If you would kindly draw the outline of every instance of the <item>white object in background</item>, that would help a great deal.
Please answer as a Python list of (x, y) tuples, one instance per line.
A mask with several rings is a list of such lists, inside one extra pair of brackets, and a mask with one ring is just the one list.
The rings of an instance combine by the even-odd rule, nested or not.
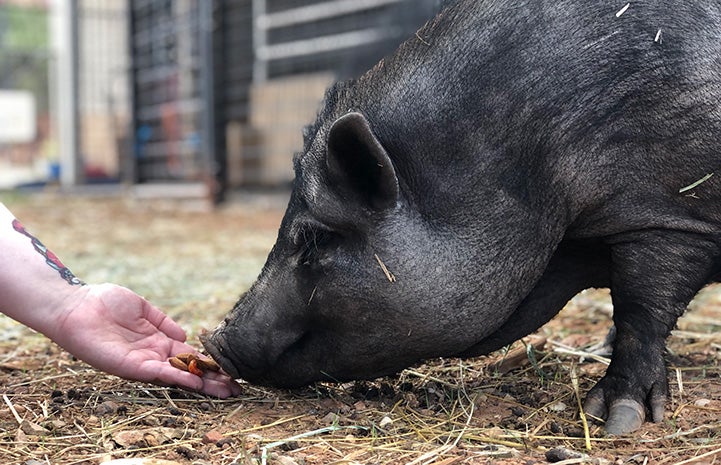
[(35, 141), (36, 133), (36, 101), (34, 96), (30, 91), (8, 90), (0, 90), (0, 144), (19, 143), (25, 143)]

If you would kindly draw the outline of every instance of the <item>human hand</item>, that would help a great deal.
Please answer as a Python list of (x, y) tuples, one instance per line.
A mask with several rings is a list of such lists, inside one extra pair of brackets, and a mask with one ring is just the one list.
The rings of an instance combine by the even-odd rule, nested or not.
[(51, 334), (46, 334), (63, 348), (78, 358), (103, 371), (126, 379), (147, 382), (159, 385), (172, 385), (222, 398), (240, 394), (240, 389), (237, 383), (225, 374), (210, 372), (201, 377), (172, 367), (167, 361), (169, 357), (185, 352), (198, 353), (195, 349), (185, 343), (186, 335), (183, 329), (169, 317), (138, 295), (126, 288), (110, 284), (78, 286), (72, 296), (66, 299), (66, 310), (60, 313)]

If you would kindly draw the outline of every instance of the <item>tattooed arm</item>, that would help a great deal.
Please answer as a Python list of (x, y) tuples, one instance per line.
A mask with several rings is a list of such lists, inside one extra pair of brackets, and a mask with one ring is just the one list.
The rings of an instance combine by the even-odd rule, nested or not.
[(0, 311), (44, 334), (52, 333), (52, 327), (61, 315), (61, 311), (78, 296), (76, 290), (82, 283), (69, 272), (52, 253), (48, 253), (42, 244), (30, 236), (4, 205), (0, 205)]
[(185, 344), (186, 332), (171, 319), (144, 299), (126, 288), (110, 284), (85, 285), (40, 241), (27, 231), (4, 205), (0, 203), (0, 312), (44, 334), (72, 354), (97, 368), (121, 377), (163, 385), (173, 385), (221, 397), (238, 394), (238, 385), (224, 374), (209, 373), (203, 378), (175, 369), (166, 362), (169, 357), (181, 352), (196, 352), (193, 348)]

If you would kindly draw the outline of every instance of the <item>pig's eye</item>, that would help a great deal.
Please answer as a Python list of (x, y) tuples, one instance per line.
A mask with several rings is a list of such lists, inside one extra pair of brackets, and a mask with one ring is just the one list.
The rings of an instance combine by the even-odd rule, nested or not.
[(324, 250), (336, 237), (335, 233), (321, 228), (313, 227), (308, 227), (300, 230), (297, 240), (297, 244), (299, 248), (298, 263), (303, 266), (310, 266), (316, 263)]

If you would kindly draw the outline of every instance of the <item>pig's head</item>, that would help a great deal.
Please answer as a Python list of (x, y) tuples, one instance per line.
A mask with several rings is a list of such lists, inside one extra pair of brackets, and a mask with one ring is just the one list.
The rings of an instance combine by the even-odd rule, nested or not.
[[(280, 227), (279, 236), (257, 281), (216, 329), (203, 338), (203, 345), (230, 375), (256, 383), (290, 387), (321, 380), (367, 379), (394, 373), (424, 358), (455, 355), (470, 347), (501, 326), (520, 298), (509, 294), (511, 287), (499, 285), (495, 275), (501, 269), (486, 266), (496, 257), (480, 254), (468, 240), (479, 232), (435, 223), (422, 215), (409, 197), (392, 159), (362, 114), (348, 113), (319, 128), (306, 141), (305, 151), (294, 159), (296, 176), (289, 205)], [(474, 283), (483, 279), (488, 281), (482, 290)], [(504, 309), (486, 303), (504, 301)]]

